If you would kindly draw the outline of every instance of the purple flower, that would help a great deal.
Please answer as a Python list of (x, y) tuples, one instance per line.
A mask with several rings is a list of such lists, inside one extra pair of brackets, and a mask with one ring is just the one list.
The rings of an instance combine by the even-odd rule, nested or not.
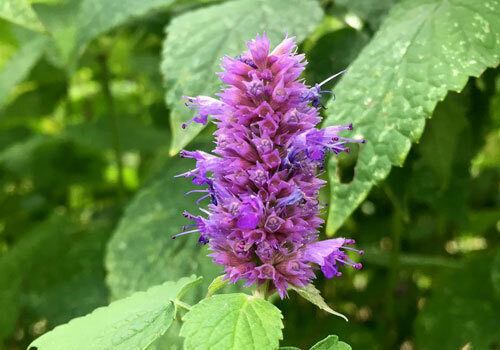
[(236, 58), (226, 57), (222, 59), (223, 72), (217, 74), (226, 85), (216, 99), (205, 96), (187, 97), (187, 106), (198, 111), (197, 115), (183, 127), (194, 121), (205, 125), (210, 115), (218, 127), (214, 155), (199, 151), (181, 151), (181, 157), (196, 159), (196, 168), (178, 176), (192, 178), (192, 182), (206, 189), (187, 192), (204, 194), (198, 201), (210, 198), (208, 209), (200, 209), (206, 216), (194, 216), (185, 212), (186, 217), (194, 220), (194, 224), (184, 227), (183, 232), (173, 237), (196, 232), (200, 234), (199, 243), (209, 244), (214, 263), (225, 266), (225, 279), (233, 282), (243, 279), (247, 281), (245, 285), (269, 283), (270, 291), (277, 291), (282, 298), (286, 296), (289, 283), (302, 288), (315, 278), (314, 269), (320, 268), (327, 278), (341, 276), (340, 268), (346, 265), (359, 269), (361, 265), (354, 262), (345, 254), (347, 250), (363, 253), (348, 246), (355, 241), (343, 238), (318, 241), (318, 230), (324, 221), (317, 215), (323, 207), (318, 200), (318, 192), (325, 182), (317, 178), (317, 173), (323, 169), (325, 153), (332, 152), (336, 154), (349, 151), (346, 143), (364, 141), (344, 138), (338, 134), (351, 129), (353, 124), (316, 129), (316, 125), (320, 122), (319, 109), (324, 107), (320, 95), (331, 92), (321, 90), (321, 86), (341, 72), (312, 87), (306, 86), (300, 76), (306, 64), (304, 55), (296, 53), (294, 38), (287, 38), (272, 51), (267, 36), (263, 34), (247, 44), (249, 49)]

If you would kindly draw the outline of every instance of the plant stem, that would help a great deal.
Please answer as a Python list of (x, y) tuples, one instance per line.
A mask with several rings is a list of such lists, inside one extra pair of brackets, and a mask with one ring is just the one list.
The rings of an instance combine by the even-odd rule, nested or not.
[(253, 293), (253, 296), (256, 297), (260, 298), (265, 299), (267, 298), (267, 294), (268, 290), (269, 281), (265, 281), (261, 286), (256, 288)]
[(121, 145), (118, 127), (118, 121), (115, 113), (114, 102), (110, 86), (111, 79), (108, 64), (108, 59), (106, 54), (102, 54), (98, 56), (101, 67), (101, 89), (105, 100), (107, 113), (110, 119), (112, 140), (118, 171), (118, 193), (120, 200), (124, 199), (123, 165)]
[(178, 306), (188, 311), (190, 311), (192, 308), (192, 306), (179, 300), (175, 299), (176, 300), (172, 300), (176, 306)]

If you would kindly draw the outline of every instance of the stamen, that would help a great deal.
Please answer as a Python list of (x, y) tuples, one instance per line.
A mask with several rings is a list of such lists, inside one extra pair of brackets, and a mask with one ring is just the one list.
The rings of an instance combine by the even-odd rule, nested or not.
[(190, 233), (199, 232), (199, 229), (194, 229), (196, 230), (193, 230), (182, 232), (172, 236), (171, 238), (174, 239), (180, 236), (185, 235)]
[(331, 80), (344, 73), (348, 71), (347, 70), (343, 70), (333, 75), (326, 79), (322, 82), (319, 84), (317, 85), (320, 87)]

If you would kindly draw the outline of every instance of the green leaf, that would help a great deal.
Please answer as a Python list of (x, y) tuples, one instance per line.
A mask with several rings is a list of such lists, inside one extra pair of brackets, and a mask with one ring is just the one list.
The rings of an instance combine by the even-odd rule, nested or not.
[(172, 4), (174, 0), (130, 0), (112, 1), (90, 0), (71, 0), (66, 3), (53, 5), (42, 4), (36, 5), (36, 10), (53, 35), (63, 63), (71, 73), (74, 69), (78, 59), (82, 54), (89, 43), (95, 38), (135, 18), (141, 17), (154, 10), (158, 10)]
[(300, 287), (289, 285), (289, 288), (297, 292), (301, 296), (321, 309), (327, 312), (340, 317), (348, 321), (347, 317), (341, 313), (337, 312), (330, 308), (321, 295), (319, 290), (311, 283), (304, 287)]
[(0, 18), (3, 18), (7, 20), (35, 31), (41, 32), (45, 31), (43, 26), (36, 14), (31, 7), (27, 0), (0, 0)]
[[(198, 238), (195, 234), (172, 239), (171, 236), (182, 231), (182, 226), (191, 222), (181, 215), (184, 210), (196, 213), (196, 197), (190, 196), (184, 196), (186, 192), (196, 187), (188, 179), (180, 178), (174, 178), (175, 175), (185, 172), (194, 165), (191, 160), (176, 158), (169, 161), (160, 178), (141, 190), (129, 205), (118, 225), (108, 246), (108, 251), (105, 262), (109, 272), (107, 280), (114, 298), (122, 298), (136, 291), (144, 290), (165, 280), (172, 280), (193, 273), (203, 276), (208, 283), (221, 273), (222, 267), (216, 265), (207, 257), (208, 249), (202, 245), (197, 245)], [(209, 285), (203, 285), (203, 291), (197, 296), (202, 297)]]
[(166, 80), (167, 90), (166, 100), (171, 110), (170, 114), (173, 138), (170, 153), (175, 154), (191, 141), (202, 129), (201, 125), (191, 125), (185, 130), (180, 126), (194, 117), (194, 112), (185, 107), (181, 96), (212, 95), (219, 91), (220, 82), (216, 74), (220, 69), (220, 58), (226, 55), (235, 56), (245, 50), (245, 42), (255, 38), (256, 34), (265, 31), (274, 46), (284, 38), (286, 32), (297, 37), (299, 42), (312, 32), (321, 19), (322, 11), (318, 3), (311, 0), (238, 0), (193, 11), (174, 19), (167, 27), (167, 37), (164, 43), (162, 70)]
[(300, 350), (300, 348), (289, 346), (285, 347), (280, 347), (279, 350)]
[(174, 320), (175, 314), (175, 306), (172, 300), (179, 298), (186, 292), (200, 282), (200, 278), (192, 277), (183, 278), (176, 282), (168, 282), (151, 288), (145, 292), (138, 292), (127, 298), (116, 301), (105, 307), (97, 309), (89, 315), (75, 319), (64, 325), (58, 327), (34, 341), (29, 348), (38, 350), (79, 349), (145, 349), (156, 339), (165, 333)]
[(433, 350), (442, 349), (458, 349), (463, 347), (467, 344), (474, 349), (487, 349), (492, 347), (500, 341), (500, 330), (498, 326), (498, 311), (500, 307), (499, 300), (495, 298), (494, 291), (490, 277), (492, 259), (484, 255), (474, 259), (469, 259), (463, 269), (445, 270), (433, 284), (433, 293), (426, 301), (415, 322), (415, 334), (417, 348)]
[(223, 280), (223, 279), (225, 275), (221, 275), (221, 276), (216, 277), (210, 284), (208, 288), (207, 297), (209, 297), (213, 295), (216, 292), (227, 285), (229, 283), (228, 280)]
[(242, 294), (226, 294), (222, 295), (216, 295), (202, 301), (194, 306), (183, 318), (184, 322), (180, 333), (185, 339), (185, 350), (195, 349), (197, 350), (210, 349), (224, 350), (277, 349), (279, 341), (282, 337), (282, 316), (280, 310), (266, 300)]
[(330, 171), (331, 203), (327, 228), (327, 233), (331, 234), (339, 228), (345, 220), (367, 195), (372, 187), (388, 176), (392, 165), (402, 165), (412, 143), (418, 141), (424, 128), (425, 118), (430, 116), (437, 102), (444, 98), (448, 90), (458, 91), (463, 88), (469, 76), (479, 76), (486, 67), (497, 65), (500, 57), (500, 23), (497, 19), (500, 6), (499, 1), (479, 2), (475, 0), (432, 0), (418, 2), (407, 0), (395, 6), (375, 36), (349, 68), (347, 73), (336, 87), (337, 100), (328, 104), (325, 126), (354, 123), (356, 138), (366, 137), (367, 143), (361, 146), (356, 170), (352, 183), (341, 184), (334, 171)]
[(312, 346), (310, 350), (352, 350), (351, 346), (350, 346), (346, 343), (338, 340), (338, 336), (334, 335), (329, 335), (328, 337), (319, 342), (313, 346)]
[(0, 74), (0, 109), (2, 109), (8, 98), (16, 86), (23, 81), (33, 67), (42, 55), (50, 38), (40, 35), (33, 35), (32, 39), (22, 44), (19, 49), (2, 67)]

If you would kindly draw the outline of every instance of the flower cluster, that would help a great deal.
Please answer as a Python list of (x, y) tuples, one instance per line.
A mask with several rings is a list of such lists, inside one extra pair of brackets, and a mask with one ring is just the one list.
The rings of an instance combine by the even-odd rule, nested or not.
[(216, 99), (207, 96), (187, 97), (187, 107), (197, 110), (197, 115), (191, 120), (205, 125), (210, 114), (217, 126), (215, 155), (199, 151), (181, 151), (181, 157), (196, 159), (196, 168), (179, 176), (192, 177), (192, 182), (206, 189), (190, 191), (204, 194), (199, 200), (210, 198), (208, 210), (200, 209), (206, 216), (197, 216), (184, 212), (186, 217), (195, 222), (183, 228), (183, 232), (173, 237), (195, 232), (200, 234), (199, 243), (209, 244), (214, 263), (225, 266), (225, 278), (232, 282), (245, 278), (247, 286), (256, 282), (259, 286), (268, 280), (270, 291), (276, 290), (282, 298), (287, 295), (288, 284), (301, 287), (309, 284), (315, 276), (313, 270), (319, 266), (328, 279), (342, 274), (338, 269), (346, 264), (358, 269), (362, 267), (348, 258), (346, 250), (362, 252), (352, 248), (353, 240), (341, 238), (318, 241), (318, 229), (324, 221), (317, 216), (323, 206), (318, 200), (318, 192), (324, 183), (316, 174), (323, 169), (325, 152), (349, 152), (347, 142), (364, 142), (344, 138), (338, 135), (341, 130), (352, 130), (352, 124), (321, 129), (314, 128), (320, 121), (319, 108), (324, 108), (321, 102), (321, 83), (308, 88), (299, 77), (307, 63), (303, 54), (297, 54), (294, 38), (286, 38), (270, 53), (269, 41), (265, 35), (247, 43), (248, 49), (238, 58), (222, 57), (223, 72), (218, 74), (221, 81), (227, 85)]

